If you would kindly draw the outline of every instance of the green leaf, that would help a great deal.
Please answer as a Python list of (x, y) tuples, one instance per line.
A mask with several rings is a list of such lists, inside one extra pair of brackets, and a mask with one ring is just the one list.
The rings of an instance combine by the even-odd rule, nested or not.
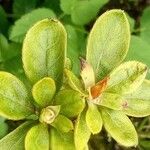
[(123, 98), (118, 94), (106, 92), (104, 92), (97, 98), (92, 100), (92, 102), (98, 105), (104, 106), (115, 110), (122, 110), (123, 105), (122, 107), (123, 103), (124, 105), (123, 101)]
[(31, 127), (33, 123), (31, 122), (25, 122), (16, 129), (10, 133), (2, 139), (0, 141), (0, 149), (3, 150), (24, 150), (24, 140), (27, 132)]
[[(145, 63), (149, 68), (150, 66), (150, 53), (149, 49), (150, 49), (149, 43), (142, 38), (143, 37), (137, 36), (132, 35), (131, 38), (130, 48), (127, 56), (127, 60), (135, 60)], [(149, 76), (150, 78), (150, 75)]]
[(78, 25), (84, 25), (88, 23), (94, 18), (95, 18), (100, 9), (104, 4), (108, 2), (108, 0), (88, 0), (78, 1), (78, 0), (74, 2), (72, 7), (70, 7), (71, 9), (71, 16), (73, 23), (77, 24)]
[(13, 5), (13, 14), (17, 15), (15, 16), (18, 17), (29, 12), (35, 8), (36, 6), (36, 1), (38, 0), (14, 0)]
[(8, 126), (6, 122), (5, 123), (5, 118), (0, 117), (0, 139), (4, 137), (8, 132)]
[(50, 149), (53, 150), (75, 150), (73, 135), (73, 132), (63, 133), (65, 132), (61, 133), (63, 132), (58, 132), (55, 128), (51, 128), (50, 131)]
[(71, 11), (74, 5), (77, 0), (60, 0), (60, 6), (62, 11), (66, 14), (71, 14)]
[(3, 62), (10, 61), (10, 59), (12, 59), (17, 56), (21, 53), (21, 46), (20, 44), (12, 43), (14, 42), (9, 43), (6, 37), (1, 34), (0, 35), (0, 62)]
[(79, 58), (80, 56), (84, 56), (85, 54), (85, 50), (84, 52), (85, 48), (86, 42), (85, 36), (86, 38), (85, 32), (83, 27), (78, 27), (71, 25), (67, 24), (66, 26), (65, 24), (65, 28), (67, 32), (67, 56), (71, 59), (73, 67), (72, 70), (76, 75), (79, 75), (80, 71), (80, 62)]
[(60, 91), (56, 96), (54, 102), (55, 104), (60, 105), (61, 105), (61, 108), (60, 113), (70, 118), (73, 117), (77, 116), (80, 112), (81, 113), (85, 106), (85, 102), (84, 98), (81, 94), (76, 91), (72, 90), (68, 90), (67, 89)]
[(78, 117), (76, 121), (74, 135), (74, 137), (76, 149), (81, 150), (82, 150), (86, 147), (88, 142), (90, 138), (91, 133), (86, 123), (86, 113), (84, 110)]
[(125, 113), (130, 116), (139, 117), (144, 117), (150, 115), (150, 82), (149, 80), (145, 80), (139, 88), (134, 92), (130, 94), (124, 96), (124, 101), (126, 102), (126, 106), (124, 108), (124, 113)]
[(134, 32), (135, 20), (126, 13), (126, 16), (129, 22), (130, 26), (131, 33)]
[(25, 139), (25, 149), (28, 150), (49, 150), (49, 139), (48, 126), (44, 124), (41, 124), (40, 122), (40, 124), (33, 126), (28, 132)]
[(88, 39), (86, 60), (87, 58), (88, 63), (92, 65), (95, 73), (96, 78), (96, 82), (105, 77), (111, 71), (122, 62), (125, 57), (129, 47), (130, 35), (129, 24), (125, 14), (122, 10), (110, 10), (112, 11), (108, 11), (98, 18), (91, 31)]
[(108, 133), (120, 144), (127, 147), (133, 146), (137, 146), (138, 142), (138, 139), (136, 131), (132, 123), (128, 117), (121, 111), (116, 111), (104, 108), (101, 112), (102, 112), (102, 115), (104, 126)]
[(14, 26), (13, 26), (9, 36), (10, 40), (17, 42), (22, 43), (23, 39), (24, 39), (25, 35), (30, 28), (31, 27), (38, 21), (39, 21), (46, 18), (52, 17), (52, 18), (56, 17), (53, 11), (49, 9), (43, 8), (40, 8), (36, 9), (27, 14), (23, 15), (20, 19), (16, 21)]
[(44, 78), (39, 81), (34, 85), (32, 90), (32, 94), (34, 98), (34, 99), (40, 107), (45, 107), (49, 105), (50, 105), (51, 101), (52, 102), (54, 94), (55, 94), (56, 90), (56, 88), (55, 83), (53, 79), (48, 77), (46, 77)]
[(8, 29), (8, 27), (9, 23), (8, 25), (7, 15), (5, 11), (2, 6), (1, 4), (0, 6), (0, 21), (1, 19), (0, 24), (0, 32), (3, 32), (1, 33), (6, 34)]
[(122, 64), (114, 70), (112, 72), (109, 77), (111, 78), (108, 81), (108, 83), (106, 91), (114, 93), (122, 94), (130, 93), (134, 91), (141, 85), (145, 78), (147, 73), (147, 67), (146, 65), (136, 61), (129, 61)]
[(86, 114), (86, 122), (88, 127), (93, 134), (96, 134), (100, 132), (102, 128), (102, 123), (103, 125), (102, 120), (102, 118), (100, 113), (96, 105), (92, 103), (89, 103), (88, 108)]
[(23, 119), (34, 113), (33, 108), (33, 107), (30, 102), (28, 93), (26, 88), (22, 82), (10, 73), (0, 71), (0, 85), (1, 83), (0, 90), (0, 115), (9, 119), (18, 120)]
[(147, 7), (144, 11), (142, 16), (141, 19), (141, 34), (140, 35), (144, 41), (146, 41), (149, 45), (150, 40), (149, 36), (150, 38), (150, 22), (149, 18), (150, 12), (150, 7)]
[(23, 61), (24, 67), (26, 74), (30, 80), (34, 83), (43, 78), (44, 77), (50, 77), (54, 79), (57, 88), (61, 86), (64, 67), (65, 60), (66, 40), (66, 32), (63, 26), (58, 20), (50, 19), (45, 19), (41, 21), (40, 21), (33, 26), (28, 32), (24, 41), (23, 48)]
[(64, 72), (65, 76), (65, 80), (66, 78), (65, 84), (68, 84), (73, 90), (77, 91), (83, 95), (86, 95), (83, 93), (85, 93), (83, 89), (84, 89), (84, 88), (81, 82), (73, 73), (73, 72), (67, 69), (66, 68)]
[(51, 125), (57, 129), (58, 131), (63, 132), (70, 132), (68, 131), (73, 130), (74, 126), (73, 128), (73, 123), (70, 121), (72, 120), (70, 120), (66, 117), (62, 115), (58, 115), (55, 119), (54, 122), (53, 121)]

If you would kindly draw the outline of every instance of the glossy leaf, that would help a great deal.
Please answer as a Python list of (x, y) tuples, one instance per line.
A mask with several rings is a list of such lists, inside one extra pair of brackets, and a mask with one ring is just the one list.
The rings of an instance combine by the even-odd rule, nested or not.
[(53, 11), (49, 9), (43, 8), (40, 8), (36, 9), (32, 11), (31, 12), (24, 15), (18, 20), (17, 20), (12, 28), (11, 32), (10, 33), (10, 37), (9, 35), (10, 40), (13, 40), (11, 41), (22, 43), (25, 36), (25, 35), (30, 28), (31, 27), (36, 23), (36, 22), (49, 17), (55, 18), (56, 17)]
[(65, 132), (61, 133), (63, 132), (58, 132), (55, 128), (51, 128), (50, 131), (50, 149), (55, 150), (75, 150), (73, 135), (73, 132), (63, 133)]
[(88, 108), (86, 114), (86, 122), (88, 127), (93, 134), (96, 134), (100, 132), (102, 128), (102, 123), (103, 125), (102, 120), (102, 118), (100, 113), (96, 105), (92, 103), (89, 103)]
[(53, 121), (51, 125), (61, 132), (70, 132), (68, 131), (73, 130), (73, 124), (71, 120), (70, 120), (66, 117), (62, 115), (59, 115), (55, 118), (54, 123)]
[(25, 149), (28, 150), (49, 150), (49, 139), (48, 126), (44, 124), (40, 124), (33, 126), (28, 132), (25, 139)]
[(63, 26), (59, 21), (52, 19), (45, 19), (41, 21), (40, 21), (33, 26), (28, 32), (24, 41), (23, 48), (23, 61), (24, 67), (26, 74), (30, 80), (34, 83), (43, 78), (44, 77), (49, 77), (53, 78), (56, 83), (57, 87), (57, 89), (61, 85), (64, 66), (65, 60), (66, 40), (66, 32)]
[(73, 74), (74, 73), (69, 70), (65, 69), (64, 73), (65, 71), (65, 75), (66, 83), (64, 84), (68, 84), (73, 90), (77, 91), (82, 94), (84, 95), (85, 91), (84, 93), (82, 82), (81, 84), (81, 81)]
[(130, 116), (137, 117), (144, 117), (150, 115), (150, 82), (149, 80), (145, 80), (139, 88), (134, 92), (130, 94), (124, 96), (124, 101), (126, 102), (126, 106), (124, 108), (124, 113), (125, 113)]
[(81, 113), (85, 106), (85, 102), (84, 98), (81, 94), (76, 91), (72, 90), (68, 90), (66, 89), (61, 91), (56, 95), (55, 99), (54, 104), (59, 105), (61, 105), (60, 113), (68, 117), (74, 117), (78, 115), (80, 113)]
[(87, 50), (86, 60), (92, 65), (95, 73), (96, 78), (96, 82), (103, 78), (113, 69), (122, 62), (122, 61), (125, 57), (128, 50), (129, 46), (130, 37), (129, 24), (124, 12), (121, 10), (112, 10), (108, 11), (98, 18), (91, 31), (88, 39)]
[(29, 116), (34, 113), (33, 107), (31, 103), (30, 102), (29, 96), (26, 88), (22, 82), (14, 76), (12, 74), (4, 72), (1, 71), (0, 74), (0, 115), (5, 117), (9, 119), (16, 120), (24, 119), (25, 118)]
[(2, 139), (0, 141), (0, 150), (24, 150), (24, 142), (27, 131), (31, 128), (32, 124), (32, 122), (25, 122), (13, 131), (11, 132), (6, 136)]
[(32, 90), (32, 94), (34, 98), (34, 99), (40, 107), (45, 107), (49, 105), (51, 104), (49, 103), (51, 103), (53, 99), (52, 99), (56, 91), (56, 88), (55, 83), (53, 79), (48, 77), (46, 77), (44, 78), (39, 81), (34, 85)]
[(78, 117), (76, 121), (74, 135), (74, 137), (76, 149), (81, 150), (82, 150), (86, 147), (90, 137), (91, 133), (86, 123), (86, 113), (84, 110)]
[(138, 142), (138, 139), (136, 131), (132, 123), (128, 117), (121, 111), (116, 111), (108, 109), (103, 109), (102, 111), (102, 115), (104, 126), (108, 133), (120, 144), (127, 147), (133, 146), (137, 146)]
[(122, 64), (114, 70), (112, 72), (109, 77), (110, 77), (110, 79), (107, 86), (108, 86), (106, 90), (107, 91), (114, 93), (122, 94), (123, 93), (130, 93), (134, 91), (141, 85), (145, 78), (147, 73), (147, 67), (146, 65), (139, 62), (134, 61), (130, 61)]

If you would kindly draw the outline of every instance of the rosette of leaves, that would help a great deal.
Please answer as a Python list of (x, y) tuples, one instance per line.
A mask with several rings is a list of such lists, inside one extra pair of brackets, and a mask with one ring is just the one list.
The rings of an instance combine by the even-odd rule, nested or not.
[[(35, 24), (28, 32), (25, 38), (23, 45), (23, 52), (22, 56), (23, 60), (23, 66), (26, 74), (33, 86), (31, 92), (27, 89), (23, 82), (13, 75), (9, 73), (0, 71), (0, 115), (8, 119), (17, 121), (21, 120), (25, 122), (19, 126), (19, 127), (0, 140), (0, 150), (40, 150), (46, 150), (53, 149), (51, 150), (64, 149), (74, 149), (73, 134), (73, 124), (71, 120), (63, 113), (60, 104), (54, 105), (54, 98), (56, 94), (62, 86), (63, 73), (65, 61), (66, 45), (66, 32), (63, 26), (59, 21), (52, 19), (45, 19)], [(72, 110), (72, 117), (78, 115), (75, 111), (83, 107), (77, 104), (75, 109), (74, 107), (74, 114)], [(77, 93), (75, 98), (81, 100), (81, 96)]]
[[(81, 58), (81, 79), (79, 79), (69, 70), (65, 69), (65, 73), (66, 87), (70, 88), (83, 95), (85, 103), (84, 109), (77, 118), (75, 126), (74, 136), (76, 149), (81, 149), (82, 150), (87, 147), (88, 142), (91, 134), (98, 134), (102, 129), (102, 125), (106, 129), (110, 136), (116, 140), (119, 144), (128, 147), (137, 146), (138, 142), (138, 136), (133, 124), (127, 116), (138, 117), (144, 117), (150, 115), (150, 81), (145, 79), (147, 71), (148, 70), (146, 65), (140, 62), (134, 61), (130, 61), (121, 63), (124, 59), (127, 53), (129, 47), (130, 39), (130, 33), (129, 24), (125, 14), (122, 10), (110, 10), (100, 16), (95, 23), (89, 35), (87, 45), (87, 49), (86, 60)], [(57, 94), (56, 99), (56, 105), (58, 102), (61, 106), (65, 105), (63, 100)], [(67, 105), (69, 106), (69, 102)]]

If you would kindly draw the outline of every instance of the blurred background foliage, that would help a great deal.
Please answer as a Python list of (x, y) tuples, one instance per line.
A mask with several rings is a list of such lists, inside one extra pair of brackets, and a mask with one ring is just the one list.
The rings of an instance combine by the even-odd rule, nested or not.
[[(79, 56), (85, 57), (85, 47), (87, 39), (89, 32), (93, 25), (97, 17), (107, 10), (112, 9), (118, 8), (123, 9), (126, 13), (128, 17), (130, 23), (131, 33), (131, 41), (129, 51), (126, 60), (137, 60), (147, 64), (148, 67), (150, 67), (150, 0), (0, 0), (0, 70), (8, 71), (19, 77), (21, 80), (26, 81), (26, 78), (22, 67), (21, 52), (22, 44), (26, 33), (31, 26), (36, 22), (44, 18), (50, 17), (54, 18), (58, 18), (64, 25), (67, 31), (68, 35), (68, 42), (67, 53), (69, 58), (71, 59), (74, 73), (79, 76), (80, 65), (79, 64)], [(129, 149), (146, 150), (150, 150), (150, 117), (145, 117), (147, 118), (132, 119), (137, 129), (139, 136), (139, 145), (135, 148), (125, 148), (120, 146), (103, 131), (101, 134), (93, 136), (92, 137), (89, 143), (90, 150), (124, 150)], [(0, 139), (4, 136), (19, 124), (18, 122), (12, 122), (3, 118), (0, 118)], [(150, 70), (147, 77), (150, 80)]]

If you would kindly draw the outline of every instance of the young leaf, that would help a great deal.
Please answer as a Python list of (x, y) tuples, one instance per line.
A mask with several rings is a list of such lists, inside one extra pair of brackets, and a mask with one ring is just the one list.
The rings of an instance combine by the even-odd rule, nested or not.
[(87, 61), (91, 64), (94, 70), (96, 78), (96, 82), (103, 78), (113, 69), (119, 64), (120, 64), (125, 57), (128, 50), (129, 46), (130, 37), (129, 24), (124, 12), (121, 10), (110, 10), (112, 11), (108, 11), (98, 18), (91, 31), (89, 37), (87, 47), (87, 53), (86, 57)]
[(114, 70), (112, 72), (109, 77), (111, 78), (109, 79), (106, 91), (119, 94), (130, 93), (134, 91), (141, 85), (145, 78), (147, 73), (147, 67), (146, 65), (139, 62), (134, 61), (130, 61), (122, 64)]
[(24, 150), (24, 140), (27, 132), (31, 127), (34, 124), (31, 122), (25, 122), (16, 129), (10, 133), (2, 139), (0, 141), (0, 150)]
[(90, 137), (91, 133), (86, 123), (86, 114), (85, 109), (78, 117), (76, 121), (74, 135), (74, 137), (76, 149), (81, 150), (82, 150), (86, 147)]
[(44, 78), (39, 81), (34, 85), (32, 90), (32, 94), (34, 98), (34, 99), (41, 108), (42, 106), (42, 108), (47, 106), (51, 104), (49, 103), (51, 103), (53, 99), (52, 99), (56, 91), (56, 88), (55, 83), (53, 79), (48, 77), (46, 77)]
[(85, 93), (83, 89), (83, 86), (81, 82), (74, 74), (72, 74), (74, 73), (69, 70), (65, 69), (64, 74), (65, 74), (66, 82), (65, 84), (68, 84), (73, 90), (77, 91), (82, 94), (85, 95), (84, 93)]
[(86, 59), (85, 61), (82, 57), (80, 61), (81, 61), (81, 75), (83, 82), (85, 86), (85, 88), (86, 90), (91, 87), (95, 85), (95, 77), (94, 72), (92, 66), (88, 63), (86, 61)]
[(25, 149), (28, 150), (49, 150), (49, 139), (48, 126), (44, 124), (41, 124), (40, 122), (40, 124), (33, 126), (28, 132), (25, 139)]
[(128, 117), (121, 111), (116, 111), (104, 108), (101, 112), (102, 112), (102, 115), (104, 126), (108, 133), (120, 144), (127, 147), (134, 146), (136, 146), (138, 143), (138, 139), (136, 131), (132, 123)]
[(65, 132), (61, 133), (63, 132), (58, 132), (55, 128), (51, 128), (50, 131), (50, 149), (53, 150), (75, 150), (73, 135), (73, 132), (63, 133)]
[(28, 32), (24, 41), (23, 48), (23, 62), (25, 71), (29, 79), (34, 83), (43, 78), (44, 77), (49, 77), (53, 78), (56, 83), (57, 87), (57, 88), (61, 86), (63, 72), (65, 60), (66, 40), (66, 32), (63, 26), (58, 20), (50, 19), (45, 19), (41, 21), (40, 21), (33, 26)]
[(60, 111), (60, 105), (56, 106), (49, 106), (45, 108), (42, 109), (39, 119), (40, 122), (43, 123), (51, 124), (55, 119), (58, 115)]
[(74, 117), (78, 115), (80, 113), (81, 113), (85, 106), (85, 102), (84, 98), (81, 94), (76, 91), (72, 90), (65, 90), (67, 89), (60, 91), (56, 96), (54, 102), (54, 104), (59, 105), (61, 105), (61, 108), (60, 113), (70, 118), (70, 117)]
[(102, 118), (100, 113), (96, 105), (92, 103), (89, 103), (88, 108), (86, 114), (86, 122), (88, 127), (93, 134), (96, 134), (100, 132), (102, 128)]
[(150, 115), (150, 82), (149, 80), (145, 80), (139, 88), (134, 92), (130, 94), (124, 96), (124, 101), (125, 99), (126, 104), (123, 110), (125, 111), (123, 112), (130, 116), (139, 117), (144, 117)]
[(34, 113), (33, 107), (31, 103), (30, 102), (28, 93), (26, 88), (22, 82), (14, 76), (12, 74), (4, 72), (1, 71), (0, 74), (0, 115), (5, 117), (9, 119), (18, 120), (23, 119)]
[(57, 129), (58, 131), (63, 132), (70, 132), (68, 131), (73, 130), (73, 123), (70, 121), (72, 120), (70, 120), (66, 117), (62, 115), (59, 115), (55, 118), (54, 123), (53, 121), (51, 125)]
[(43, 8), (39, 8), (37, 9), (36, 9), (27, 14), (26, 14), (20, 18), (20, 19), (16, 21), (14, 26), (13, 26), (9, 36), (10, 40), (13, 40), (11, 41), (22, 43), (25, 36), (25, 35), (30, 28), (31, 27), (38, 21), (39, 21), (46, 18), (52, 17), (52, 18), (56, 17), (53, 11), (49, 9)]

